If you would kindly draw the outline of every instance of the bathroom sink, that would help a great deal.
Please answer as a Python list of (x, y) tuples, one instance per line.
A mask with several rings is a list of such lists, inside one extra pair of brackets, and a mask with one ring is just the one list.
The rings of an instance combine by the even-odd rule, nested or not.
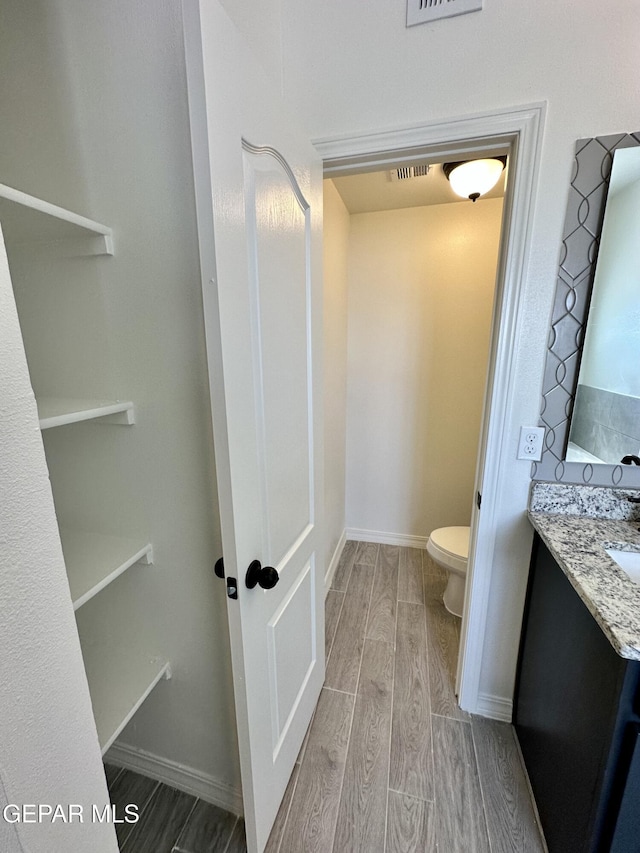
[(630, 578), (631, 580), (640, 585), (640, 552), (636, 551), (628, 551), (611, 548), (605, 548), (606, 552)]

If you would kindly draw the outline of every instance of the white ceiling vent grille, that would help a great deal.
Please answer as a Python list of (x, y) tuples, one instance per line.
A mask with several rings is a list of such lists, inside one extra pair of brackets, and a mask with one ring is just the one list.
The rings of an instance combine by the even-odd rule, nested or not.
[(389, 171), (389, 179), (393, 182), (401, 181), (413, 178), (422, 177), (426, 176), (429, 172), (430, 168), (429, 164), (418, 164), (420, 165), (398, 167)]
[(483, 0), (407, 0), (407, 27), (443, 18), (452, 17), (482, 9)]

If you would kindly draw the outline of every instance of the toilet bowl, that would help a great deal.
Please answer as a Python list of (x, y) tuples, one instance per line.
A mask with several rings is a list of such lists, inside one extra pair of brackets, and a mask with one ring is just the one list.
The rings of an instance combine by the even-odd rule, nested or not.
[(470, 527), (455, 526), (436, 529), (431, 534), (427, 543), (427, 550), (434, 562), (443, 568), (448, 572), (448, 582), (443, 595), (443, 602), (448, 611), (458, 617), (462, 616), (469, 548)]

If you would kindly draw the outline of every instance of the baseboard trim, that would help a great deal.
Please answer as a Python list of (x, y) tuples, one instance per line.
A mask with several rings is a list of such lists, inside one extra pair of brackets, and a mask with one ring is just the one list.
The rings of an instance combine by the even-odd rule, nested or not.
[(513, 701), (504, 697), (479, 692), (477, 705), (475, 709), (475, 713), (488, 718), (511, 723), (513, 712)]
[(330, 587), (346, 542), (347, 536), (347, 531), (343, 530), (338, 542), (327, 570), (325, 574), (325, 597)]
[(195, 769), (117, 741), (109, 750), (105, 758), (109, 763), (135, 771), (213, 804), (237, 815), (243, 815), (243, 805), (241, 792), (225, 783), (209, 775)]
[(346, 538), (351, 540), (358, 541), (372, 542), (382, 544), (395, 545), (425, 549), (429, 537), (418, 536), (360, 529), (354, 528), (347, 528), (346, 533)]

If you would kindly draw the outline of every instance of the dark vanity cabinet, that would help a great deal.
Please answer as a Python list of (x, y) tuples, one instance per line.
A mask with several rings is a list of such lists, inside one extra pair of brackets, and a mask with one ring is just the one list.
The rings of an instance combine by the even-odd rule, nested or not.
[(538, 535), (534, 544), (521, 640), (515, 698), (514, 722), (550, 853), (605, 853), (635, 853), (640, 850), (640, 662), (622, 659), (617, 653)]

